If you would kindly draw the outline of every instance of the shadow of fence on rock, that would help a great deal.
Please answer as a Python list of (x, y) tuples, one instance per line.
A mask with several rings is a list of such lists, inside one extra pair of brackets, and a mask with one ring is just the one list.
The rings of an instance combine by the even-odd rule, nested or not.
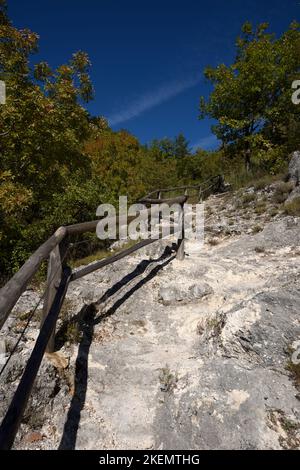
[[(82, 336), (78, 349), (75, 367), (74, 391), (64, 427), (63, 434), (58, 449), (61, 450), (71, 450), (75, 449), (78, 430), (82, 411), (85, 404), (88, 380), (88, 359), (90, 348), (93, 338), (95, 326), (102, 322), (106, 318), (114, 314), (123, 303), (127, 300), (140, 288), (156, 276), (158, 272), (171, 262), (176, 256), (176, 254), (172, 255), (172, 249), (167, 246), (163, 253), (159, 258), (151, 260), (143, 260), (139, 264), (132, 272), (125, 276), (119, 281), (106, 291), (102, 297), (94, 303), (84, 306), (77, 316)], [(121, 297), (104, 313), (97, 318), (97, 308), (130, 282), (145, 272), (146, 268), (152, 264), (163, 261), (163, 262), (154, 267), (145, 277), (141, 279)]]

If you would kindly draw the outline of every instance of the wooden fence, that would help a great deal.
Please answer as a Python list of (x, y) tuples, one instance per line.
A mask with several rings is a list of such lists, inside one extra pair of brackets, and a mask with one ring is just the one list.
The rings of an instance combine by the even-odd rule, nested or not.
[[(103, 267), (113, 263), (158, 240), (154, 238), (148, 238), (137, 243), (133, 246), (107, 258), (96, 262), (73, 272), (66, 263), (66, 255), (70, 242), (71, 236), (96, 230), (99, 220), (98, 220), (61, 227), (43, 244), (35, 251), (19, 270), (0, 291), (0, 330), (4, 324), (13, 308), (33, 277), (37, 272), (43, 261), (48, 260), (48, 266), (46, 288), (44, 295), (43, 311), (39, 335), (24, 370), (22, 377), (0, 427), (0, 449), (11, 449), (23, 416), (35, 380), (45, 352), (53, 352), (55, 347), (55, 336), (56, 324), (68, 287), (69, 283)], [(223, 190), (223, 178), (218, 175), (198, 185), (182, 186), (156, 190), (148, 194), (138, 202), (146, 204), (160, 204), (164, 203), (170, 205), (176, 203), (180, 205), (181, 229), (177, 244), (177, 259), (184, 260), (184, 216), (183, 207), (189, 196), (188, 191), (197, 190), (200, 201), (212, 191), (218, 192)], [(163, 193), (184, 191), (184, 195), (162, 199)], [(147, 216), (150, 216), (150, 208), (147, 208)], [(122, 224), (122, 219), (118, 218), (118, 223)], [(170, 233), (175, 234), (174, 226)]]

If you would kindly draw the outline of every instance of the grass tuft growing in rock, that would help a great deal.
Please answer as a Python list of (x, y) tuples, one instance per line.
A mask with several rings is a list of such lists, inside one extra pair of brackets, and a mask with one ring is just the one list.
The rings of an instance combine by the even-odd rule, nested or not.
[(298, 364), (295, 363), (290, 360), (287, 365), (286, 368), (290, 373), (291, 377), (293, 380), (297, 388), (300, 390), (300, 363)]
[(269, 424), (270, 428), (279, 434), (279, 442), (282, 448), (288, 450), (295, 449), (295, 450), (299, 448), (300, 441), (299, 434), (300, 425), (296, 422), (287, 417), (284, 412), (280, 409), (273, 409), (268, 412)]
[(222, 330), (225, 325), (225, 316), (222, 312), (222, 314), (207, 318), (203, 321), (201, 321), (197, 324), (197, 328), (196, 330), (198, 335), (201, 335), (206, 332), (212, 337), (217, 337), (221, 334)]
[(259, 208), (255, 208), (254, 213), (255, 211), (255, 214), (259, 216), (265, 213), (265, 209), (264, 209), (260, 207)]
[(65, 341), (70, 343), (71, 344), (77, 344), (81, 341), (82, 335), (82, 334), (80, 330), (79, 324), (74, 322), (70, 322), (67, 327), (66, 330), (65, 337)]
[(260, 190), (264, 189), (279, 179), (279, 175), (267, 175), (263, 176), (256, 181), (255, 180), (254, 186), (255, 190)]
[(266, 203), (263, 201), (258, 201), (254, 210), (257, 215), (260, 215), (266, 212)]
[(252, 230), (252, 233), (255, 234), (260, 232), (264, 229), (259, 225), (255, 225)]
[(250, 194), (246, 194), (242, 197), (242, 201), (243, 205), (246, 205), (250, 203), (251, 202), (255, 201), (256, 197), (257, 196), (253, 193), (248, 193)]
[(178, 374), (176, 373), (172, 373), (168, 365), (166, 364), (167, 365), (163, 368), (162, 368), (160, 372), (159, 379), (161, 386), (161, 391), (166, 392), (170, 392), (174, 390), (176, 388), (178, 380)]
[(295, 197), (293, 200), (285, 204), (284, 210), (287, 215), (298, 216), (300, 216), (300, 195), (299, 197)]
[(278, 209), (277, 207), (273, 207), (269, 210), (269, 214), (271, 217), (275, 217), (278, 213)]
[(278, 184), (275, 190), (273, 197), (274, 202), (279, 203), (279, 204), (285, 202), (288, 196), (292, 190), (293, 190), (294, 186), (292, 182), (282, 182)]

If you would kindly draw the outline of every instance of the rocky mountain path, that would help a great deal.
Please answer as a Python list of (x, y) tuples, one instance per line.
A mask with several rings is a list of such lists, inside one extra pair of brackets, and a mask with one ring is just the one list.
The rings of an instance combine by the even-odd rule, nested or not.
[(262, 449), (299, 448), (300, 412), (299, 382), (291, 363), (291, 354), (300, 344), (300, 304), (299, 275), (300, 245), (300, 218), (283, 215), (279, 205), (273, 202), (276, 186), (260, 190), (253, 189), (211, 197), (205, 202), (205, 243), (186, 242), (186, 257), (183, 262), (176, 260), (168, 242), (157, 242), (133, 256), (73, 283), (68, 294), (67, 304), (72, 316), (80, 320), (80, 341), (78, 346), (64, 345), (56, 358), (45, 359), (60, 372), (60, 387), (49, 402), (47, 411), (38, 429), (39, 439), (29, 441), (34, 425), (24, 424), (17, 444), (18, 448), (135, 449)]

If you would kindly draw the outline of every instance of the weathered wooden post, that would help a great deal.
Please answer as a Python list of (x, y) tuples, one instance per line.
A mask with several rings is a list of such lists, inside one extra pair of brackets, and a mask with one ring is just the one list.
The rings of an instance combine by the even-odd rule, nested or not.
[(218, 192), (222, 192), (224, 189), (224, 179), (222, 175), (219, 175), (218, 178), (218, 183), (217, 190)]
[(201, 204), (203, 201), (203, 194), (201, 186), (199, 187), (198, 200)]
[[(162, 223), (161, 222), (162, 216), (161, 211), (159, 211), (158, 218), (158, 224)], [(161, 191), (159, 191), (157, 196), (158, 200), (161, 200), (161, 195), (162, 195)], [(159, 203), (160, 205), (160, 202)]]
[(179, 205), (181, 206), (181, 208), (179, 216), (179, 227), (181, 227), (181, 233), (178, 239), (177, 248), (177, 253), (176, 258), (180, 261), (184, 260), (185, 255), (184, 246), (184, 235), (185, 237), (184, 228), (184, 203), (183, 203)]
[[(46, 291), (43, 306), (42, 316), (40, 324), (40, 328), (42, 328), (44, 322), (50, 310), (54, 300), (57, 291), (61, 281), (63, 269), (64, 262), (64, 258), (66, 251), (66, 244), (64, 239), (60, 244), (56, 245), (54, 249), (50, 253), (48, 262), (47, 277)], [(54, 352), (55, 348), (55, 332), (56, 328), (54, 327), (52, 334), (46, 348), (46, 352), (50, 353)]]

